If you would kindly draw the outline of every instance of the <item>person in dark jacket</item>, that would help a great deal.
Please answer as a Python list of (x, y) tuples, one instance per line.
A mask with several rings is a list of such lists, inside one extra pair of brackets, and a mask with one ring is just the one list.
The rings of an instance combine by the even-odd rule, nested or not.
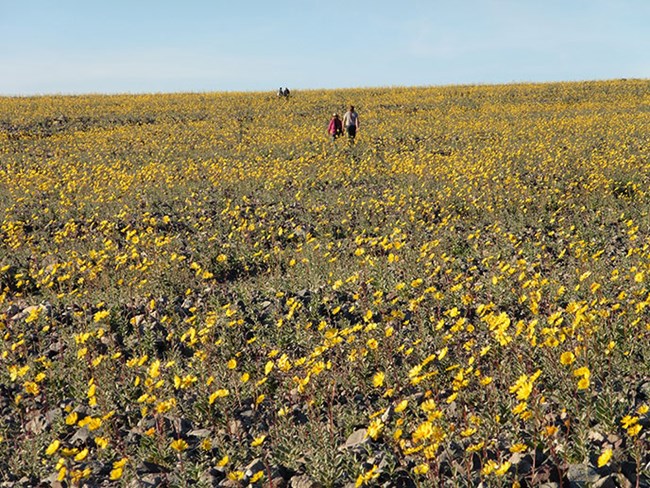
[(359, 128), (359, 118), (358, 114), (355, 110), (354, 106), (350, 105), (349, 110), (344, 114), (343, 119), (343, 124), (347, 133), (350, 142), (353, 143)]

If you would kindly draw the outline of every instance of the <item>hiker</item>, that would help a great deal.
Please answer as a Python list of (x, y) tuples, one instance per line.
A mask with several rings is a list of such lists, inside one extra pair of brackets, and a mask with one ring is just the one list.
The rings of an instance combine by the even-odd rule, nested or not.
[(343, 125), (341, 120), (338, 114), (334, 113), (329, 123), (328, 129), (328, 133), (330, 136), (332, 141), (334, 141), (343, 134)]
[(353, 105), (350, 105), (348, 111), (344, 114), (343, 119), (343, 123), (350, 142), (353, 143), (357, 132), (359, 128), (359, 117)]
[(285, 98), (289, 98), (290, 94), (289, 88), (285, 87), (283, 93), (283, 94)]
[(282, 98), (284, 95), (284, 91), (282, 87), (281, 86), (278, 90), (277, 95), (278, 98)]

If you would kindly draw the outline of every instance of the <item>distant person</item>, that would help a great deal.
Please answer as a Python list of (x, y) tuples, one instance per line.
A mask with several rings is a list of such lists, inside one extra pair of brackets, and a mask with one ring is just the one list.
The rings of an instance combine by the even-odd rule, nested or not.
[(290, 96), (290, 91), (287, 86), (286, 88), (285, 86), (283, 93), (284, 97), (287, 98)]
[(329, 123), (328, 132), (330, 136), (332, 141), (334, 141), (343, 134), (343, 124), (338, 114), (334, 113)]
[(354, 142), (357, 132), (359, 128), (359, 117), (353, 105), (350, 105), (348, 111), (344, 114), (343, 119), (343, 123), (350, 142)]
[(282, 87), (281, 86), (278, 90), (277, 94), (278, 98), (282, 98), (284, 95), (284, 91)]

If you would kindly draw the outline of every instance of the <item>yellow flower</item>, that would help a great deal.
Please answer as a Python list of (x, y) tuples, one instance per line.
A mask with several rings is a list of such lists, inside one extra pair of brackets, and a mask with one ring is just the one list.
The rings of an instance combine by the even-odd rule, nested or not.
[(403, 400), (396, 406), (394, 411), (397, 413), (399, 413), (403, 411), (407, 408), (408, 404), (408, 400)]
[(385, 374), (382, 372), (377, 372), (373, 377), (372, 382), (374, 387), (378, 388), (383, 386), (384, 382)]
[(597, 463), (597, 464), (599, 468), (604, 466), (608, 464), (613, 454), (613, 452), (611, 448), (609, 448), (604, 450), (598, 458)]
[(188, 448), (188, 444), (185, 440), (181, 439), (177, 439), (173, 441), (172, 441), (170, 445), (170, 447), (174, 450), (178, 452), (182, 452)]
[(506, 461), (494, 471), (495, 475), (500, 476), (504, 476), (509, 470), (511, 466), (511, 462)]
[(547, 437), (551, 437), (557, 433), (558, 429), (558, 427), (554, 426), (546, 426), (544, 429), (544, 431)]
[(639, 417), (627, 415), (621, 419), (621, 425), (626, 429), (638, 423)]
[(512, 412), (516, 415), (517, 415), (523, 412), (527, 409), (527, 402), (523, 401), (516, 406), (512, 409)]
[(518, 400), (526, 400), (530, 395), (532, 391), (534, 381), (541, 375), (541, 370), (539, 370), (529, 377), (525, 374), (520, 376), (513, 386), (510, 387), (510, 393), (516, 393)]
[(377, 440), (383, 429), (384, 425), (381, 419), (375, 418), (368, 426), (367, 430), (367, 434), (372, 440)]
[(24, 383), (24, 388), (26, 392), (34, 396), (38, 395), (40, 391), (38, 384), (34, 382), (29, 381)]
[(429, 472), (430, 468), (428, 464), (418, 464), (413, 470), (413, 472), (417, 475), (423, 475)]
[(435, 400), (431, 399), (428, 399), (423, 402), (420, 406), (420, 407), (425, 413), (429, 413), (433, 412), (437, 410), (437, 406)]
[(446, 400), (447, 405), (448, 404), (450, 404), (454, 401), (455, 401), (458, 395), (458, 392), (455, 392), (449, 396)]
[(490, 459), (485, 464), (481, 470), (482, 475), (488, 475), (492, 473), (498, 468), (498, 464), (494, 460)]
[(517, 453), (525, 451), (527, 448), (527, 446), (525, 444), (521, 443), (516, 443), (518, 444), (513, 444), (509, 449), (510, 452), (513, 453)]
[(94, 441), (97, 446), (101, 449), (105, 449), (108, 445), (109, 441), (106, 438), (98, 436), (99, 437), (95, 437)]
[(87, 426), (88, 430), (92, 431), (96, 430), (100, 428), (102, 424), (102, 420), (100, 418), (96, 418), (89, 416), (88, 416), (78, 422), (78, 427), (83, 427)]
[(629, 436), (634, 437), (638, 435), (642, 429), (642, 425), (641, 424), (637, 424), (627, 429), (627, 432)]
[(475, 444), (470, 445), (466, 448), (466, 452), (472, 453), (473, 452), (477, 452), (483, 449), (485, 442), (483, 441), (480, 442)]
[(79, 449), (77, 448), (62, 448), (61, 450), (61, 454), (66, 457), (70, 457), (76, 455), (79, 451)]
[(212, 405), (216, 400), (216, 399), (225, 397), (229, 395), (229, 391), (226, 389), (219, 389), (211, 394), (209, 397), (209, 404)]
[(563, 353), (560, 357), (560, 361), (562, 365), (568, 365), (572, 364), (575, 360), (576, 359), (574, 354), (573, 353), (573, 352), (568, 351)]
[(54, 440), (48, 447), (46, 450), (46, 454), (49, 455), (53, 455), (59, 449), (60, 445), (60, 441), (58, 440)]
[(83, 450), (76, 454), (74, 458), (76, 462), (77, 461), (82, 461), (87, 457), (89, 452), (88, 448), (84, 448)]
[(589, 377), (585, 376), (586, 377), (582, 377), (578, 382), (578, 390), (583, 390), (589, 388), (590, 384)]
[(251, 447), (255, 447), (259, 446), (263, 443), (266, 438), (266, 435), (262, 435), (257, 437), (251, 442)]
[(93, 319), (94, 322), (98, 322), (107, 317), (110, 315), (110, 312), (106, 310), (101, 310), (103, 311), (99, 311), (94, 314)]
[(469, 427), (466, 429), (459, 433), (463, 437), (469, 437), (475, 433), (477, 429)]
[(123, 473), (123, 467), (118, 467), (112, 469), (109, 476), (109, 480), (113, 481), (118, 480), (122, 477)]
[(227, 364), (228, 369), (234, 369), (237, 367), (237, 363), (236, 359), (233, 358), (229, 360)]
[(230, 456), (226, 455), (222, 457), (222, 459), (217, 462), (217, 466), (219, 467), (223, 467), (227, 465), (229, 461), (229, 457)]
[(269, 373), (273, 370), (274, 366), (274, 362), (272, 361), (268, 361), (265, 366), (265, 375), (269, 375)]
[(584, 378), (590, 378), (590, 371), (588, 367), (584, 366), (575, 370), (574, 369), (573, 375), (576, 377), (582, 376)]
[(227, 478), (233, 481), (240, 481), (244, 479), (245, 475), (245, 473), (241, 471), (232, 471), (227, 474)]

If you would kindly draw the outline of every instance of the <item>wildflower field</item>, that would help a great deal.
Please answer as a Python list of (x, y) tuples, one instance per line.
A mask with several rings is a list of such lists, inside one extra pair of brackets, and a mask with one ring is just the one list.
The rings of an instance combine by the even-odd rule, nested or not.
[[(650, 486), (650, 80), (600, 82), (306, 91), (280, 101), (271, 93), (228, 93), (0, 98), (0, 480), (7, 486), (425, 487), (430, 486)], [(327, 120), (352, 102), (359, 111), (361, 126), (355, 145), (327, 140)]]

